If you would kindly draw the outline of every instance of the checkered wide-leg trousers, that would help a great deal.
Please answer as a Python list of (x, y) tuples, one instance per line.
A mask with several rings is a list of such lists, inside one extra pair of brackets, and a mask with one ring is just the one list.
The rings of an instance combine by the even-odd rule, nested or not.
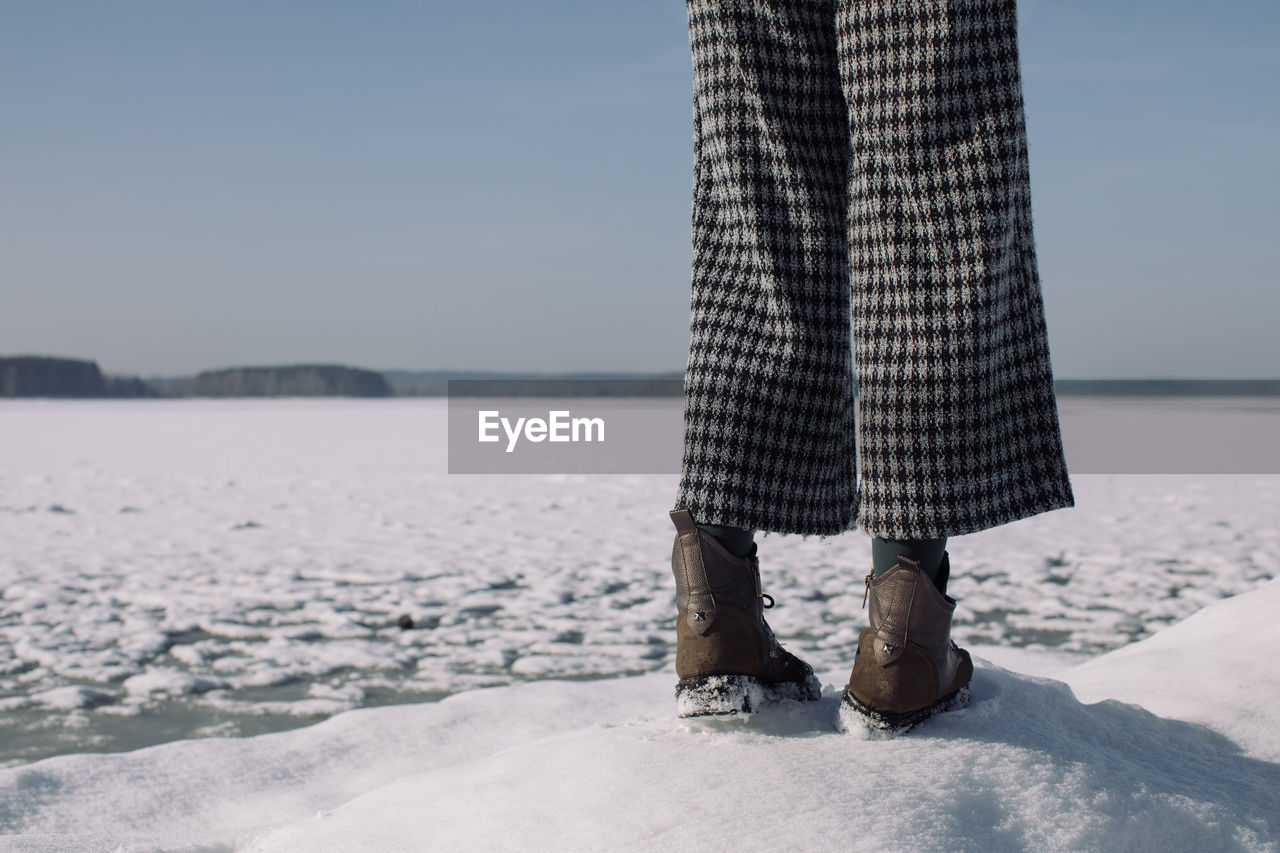
[[(694, 78), (694, 173), (691, 343), (686, 375), (684, 459), (675, 508), (689, 508), (697, 521), (787, 533), (832, 534), (857, 526), (872, 537), (901, 538), (952, 537), (1074, 504), (1063, 454), (1034, 246), (1014, 0), (687, 0)], [(855, 435), (853, 361), (856, 365), (858, 422)]]

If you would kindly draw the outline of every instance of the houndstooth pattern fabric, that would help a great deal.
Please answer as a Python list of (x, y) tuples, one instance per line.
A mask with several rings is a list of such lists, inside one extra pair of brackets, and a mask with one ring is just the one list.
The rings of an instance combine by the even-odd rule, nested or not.
[(691, 337), (686, 377), (684, 460), (675, 508), (689, 508), (697, 521), (788, 533), (833, 534), (857, 526), (873, 537), (926, 538), (964, 534), (1074, 504), (1063, 454), (1032, 231), (1014, 0), (687, 0), (694, 75), (694, 172)]

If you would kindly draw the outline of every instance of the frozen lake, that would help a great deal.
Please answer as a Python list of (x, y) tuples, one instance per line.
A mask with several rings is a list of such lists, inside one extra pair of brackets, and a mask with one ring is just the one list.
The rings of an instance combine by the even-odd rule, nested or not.
[[(590, 679), (670, 670), (674, 654), (672, 587), (668, 564), (675, 475), (447, 475), (444, 400), (324, 400), (0, 401), (0, 768), (68, 752), (123, 750), (182, 738), (252, 734), (306, 725), (351, 708), (428, 701), (476, 687), (550, 678)], [(1280, 414), (1270, 401), (1064, 400), (1061, 409), (1078, 506), (951, 541), (958, 638), (994, 660), (1045, 673), (1153, 633), (1225, 596), (1251, 590), (1280, 573), (1279, 484), (1267, 462), (1243, 452), (1280, 433)], [(780, 637), (822, 671), (846, 667), (866, 615), (860, 606), (870, 547), (861, 532), (828, 539), (768, 536), (760, 538), (765, 589), (779, 601), (769, 617)], [(1148, 436), (1151, 469), (1185, 473), (1106, 473), (1149, 469), (1106, 460), (1104, 435)], [(1182, 448), (1198, 449), (1204, 468), (1161, 467)]]

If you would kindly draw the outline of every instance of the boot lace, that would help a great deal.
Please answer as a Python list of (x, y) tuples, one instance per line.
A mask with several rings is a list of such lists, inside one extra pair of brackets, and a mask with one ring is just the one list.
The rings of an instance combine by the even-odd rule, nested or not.
[(759, 562), (757, 557), (751, 556), (750, 561), (755, 588), (755, 594), (757, 599), (761, 600), (763, 609), (771, 609), (776, 603), (774, 598), (768, 594), (761, 591), (760, 582)]

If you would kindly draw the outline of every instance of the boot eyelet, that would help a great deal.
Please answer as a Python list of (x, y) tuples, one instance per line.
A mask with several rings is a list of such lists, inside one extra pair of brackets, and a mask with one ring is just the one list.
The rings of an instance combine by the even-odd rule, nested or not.
[(772, 596), (761, 592), (758, 597), (766, 602), (763, 605), (764, 609), (770, 609), (775, 605), (775, 601)]

